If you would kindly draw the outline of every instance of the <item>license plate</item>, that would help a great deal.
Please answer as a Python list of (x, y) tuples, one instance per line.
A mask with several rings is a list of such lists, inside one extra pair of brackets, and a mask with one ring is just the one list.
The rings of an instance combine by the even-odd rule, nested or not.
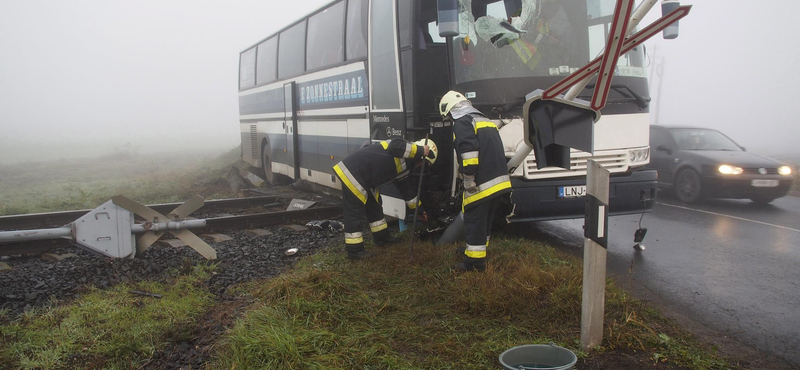
[(751, 181), (751, 185), (754, 187), (776, 187), (780, 184), (778, 180), (771, 180), (755, 179)]
[(582, 197), (586, 195), (586, 186), (564, 186), (562, 187), (558, 187), (558, 198), (571, 198)]

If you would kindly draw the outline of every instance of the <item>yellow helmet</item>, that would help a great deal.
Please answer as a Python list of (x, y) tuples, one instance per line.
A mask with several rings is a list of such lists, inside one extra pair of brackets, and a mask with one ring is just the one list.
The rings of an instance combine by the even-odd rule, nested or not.
[(412, 143), (419, 146), (424, 146), (426, 145), (429, 147), (430, 153), (433, 153), (433, 158), (426, 157), (426, 159), (431, 163), (429, 164), (433, 165), (438, 157), (438, 148), (432, 139), (427, 139), (427, 144), (426, 143), (426, 139), (422, 139)]
[(441, 100), (439, 107), (440, 113), (443, 117), (447, 116), (452, 108), (458, 103), (462, 101), (467, 101), (466, 97), (462, 94), (458, 92), (451, 90), (444, 95)]

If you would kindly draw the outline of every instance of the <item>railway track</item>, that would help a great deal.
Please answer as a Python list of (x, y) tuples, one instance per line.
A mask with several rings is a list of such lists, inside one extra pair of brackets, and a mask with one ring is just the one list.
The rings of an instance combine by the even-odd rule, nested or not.
[[(342, 214), (341, 206), (317, 206), (306, 209), (300, 210), (254, 213), (206, 218), (206, 227), (201, 230), (204, 234), (236, 229), (249, 229), (283, 224), (293, 221), (304, 221), (333, 218)], [(0, 230), (21, 230), (38, 228), (57, 227), (76, 220), (92, 210), (72, 211), (6, 216), (0, 216)], [(206, 201), (203, 207), (198, 209), (198, 213), (209, 213), (215, 210), (250, 210), (257, 207), (266, 208), (280, 206), (279, 197), (269, 196), (261, 197), (241, 198)], [(0, 244), (0, 256), (42, 253), (52, 249), (67, 247), (73, 245), (66, 239), (46, 240)], [(180, 203), (150, 205), (149, 207), (161, 213), (166, 214), (178, 207)]]

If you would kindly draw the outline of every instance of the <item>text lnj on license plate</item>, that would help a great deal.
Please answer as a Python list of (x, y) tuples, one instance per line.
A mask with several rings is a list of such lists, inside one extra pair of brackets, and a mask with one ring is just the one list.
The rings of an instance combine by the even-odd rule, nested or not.
[(580, 186), (566, 186), (558, 187), (558, 198), (570, 198), (581, 197), (586, 195), (586, 185)]

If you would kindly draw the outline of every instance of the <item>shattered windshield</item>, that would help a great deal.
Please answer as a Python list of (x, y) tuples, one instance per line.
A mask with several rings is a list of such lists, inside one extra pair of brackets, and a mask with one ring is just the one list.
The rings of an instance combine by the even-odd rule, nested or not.
[[(553, 76), (565, 76), (583, 66), (592, 59), (602, 53), (605, 45), (615, 4), (615, 0), (587, 0), (571, 1), (549, 0), (496, 1), (488, 0), (459, 0), (459, 27), (460, 35), (454, 38), (452, 53), (457, 84), (478, 80), (506, 78)], [(645, 77), (642, 48), (637, 48), (620, 58), (615, 74), (620, 76)]]

